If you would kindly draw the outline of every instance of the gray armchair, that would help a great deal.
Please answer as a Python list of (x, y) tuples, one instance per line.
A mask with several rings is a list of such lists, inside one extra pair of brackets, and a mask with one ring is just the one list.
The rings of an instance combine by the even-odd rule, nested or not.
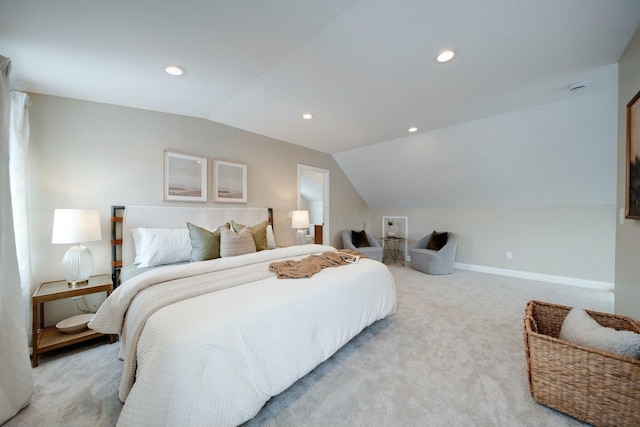
[(357, 247), (353, 244), (352, 239), (352, 235), (351, 230), (344, 230), (342, 233), (343, 247), (346, 249), (350, 249), (359, 252), (367, 257), (378, 261), (382, 261), (383, 250), (378, 240), (373, 237), (370, 233), (366, 232), (367, 239), (370, 246), (365, 246)]
[(453, 271), (457, 247), (457, 236), (449, 231), (446, 244), (439, 250), (425, 249), (432, 234), (429, 234), (418, 241), (410, 251), (411, 263), (412, 268), (425, 273), (434, 275), (451, 274)]

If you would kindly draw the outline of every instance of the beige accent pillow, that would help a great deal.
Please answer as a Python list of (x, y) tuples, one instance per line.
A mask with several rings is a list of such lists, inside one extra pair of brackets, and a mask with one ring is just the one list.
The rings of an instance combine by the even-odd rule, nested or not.
[[(249, 227), (251, 229), (256, 248), (256, 251), (260, 251), (270, 249), (267, 238), (267, 231), (268, 221), (266, 220), (260, 223)], [(248, 226), (241, 224), (239, 224), (232, 220), (231, 223), (231, 227), (234, 231), (238, 232)]]
[(253, 237), (251, 227), (245, 227), (237, 233), (234, 231), (224, 228), (221, 229), (220, 248), (220, 257), (228, 257), (242, 255), (256, 252), (256, 246)]

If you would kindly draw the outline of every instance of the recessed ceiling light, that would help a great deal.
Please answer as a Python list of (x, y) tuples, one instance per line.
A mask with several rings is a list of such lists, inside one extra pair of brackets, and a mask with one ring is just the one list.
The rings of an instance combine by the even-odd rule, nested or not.
[(410, 127), (408, 130), (408, 132), (413, 133), (417, 131), (418, 129), (415, 127)]
[(309, 113), (306, 113), (302, 115), (302, 118), (306, 120), (309, 120), (313, 118), (313, 115)]
[(438, 54), (436, 58), (437, 62), (442, 63), (448, 62), (448, 61), (452, 60), (456, 53), (452, 50), (448, 49), (442, 51)]
[(176, 65), (169, 65), (165, 67), (165, 72), (173, 76), (181, 76), (185, 74), (186, 74), (186, 69), (180, 66)]

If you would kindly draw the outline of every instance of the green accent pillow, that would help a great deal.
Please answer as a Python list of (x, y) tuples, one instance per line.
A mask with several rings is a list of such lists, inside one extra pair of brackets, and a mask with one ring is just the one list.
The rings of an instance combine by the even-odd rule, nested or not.
[[(256, 251), (260, 251), (264, 250), (269, 249), (267, 241), (267, 231), (268, 221), (266, 220), (258, 224), (251, 226), (250, 227), (256, 248)], [(239, 224), (232, 220), (231, 223), (231, 229), (238, 233), (240, 231), (247, 226)]]
[(190, 256), (190, 261), (193, 262), (220, 258), (220, 228), (213, 232), (203, 228), (194, 225), (188, 222), (187, 224), (192, 248)]
[(251, 226), (253, 236), (256, 246), (256, 250), (259, 251), (268, 249), (267, 236), (267, 231), (268, 221), (266, 220), (258, 224)]
[(426, 248), (432, 250), (438, 251), (447, 244), (448, 236), (448, 232), (438, 233), (434, 231), (429, 239), (428, 243)]

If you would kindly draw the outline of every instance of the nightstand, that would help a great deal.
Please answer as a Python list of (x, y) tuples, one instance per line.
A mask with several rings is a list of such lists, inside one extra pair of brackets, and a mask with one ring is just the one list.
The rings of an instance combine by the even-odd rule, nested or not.
[[(42, 283), (34, 293), (32, 297), (32, 366), (37, 367), (39, 354), (88, 340), (103, 336), (104, 334), (88, 329), (74, 333), (63, 333), (54, 326), (44, 327), (44, 306), (46, 302), (101, 292), (106, 292), (108, 297), (114, 289), (110, 275), (97, 275), (89, 278), (89, 283), (85, 286), (70, 288), (65, 280)], [(114, 336), (109, 334), (109, 342), (114, 343)]]

